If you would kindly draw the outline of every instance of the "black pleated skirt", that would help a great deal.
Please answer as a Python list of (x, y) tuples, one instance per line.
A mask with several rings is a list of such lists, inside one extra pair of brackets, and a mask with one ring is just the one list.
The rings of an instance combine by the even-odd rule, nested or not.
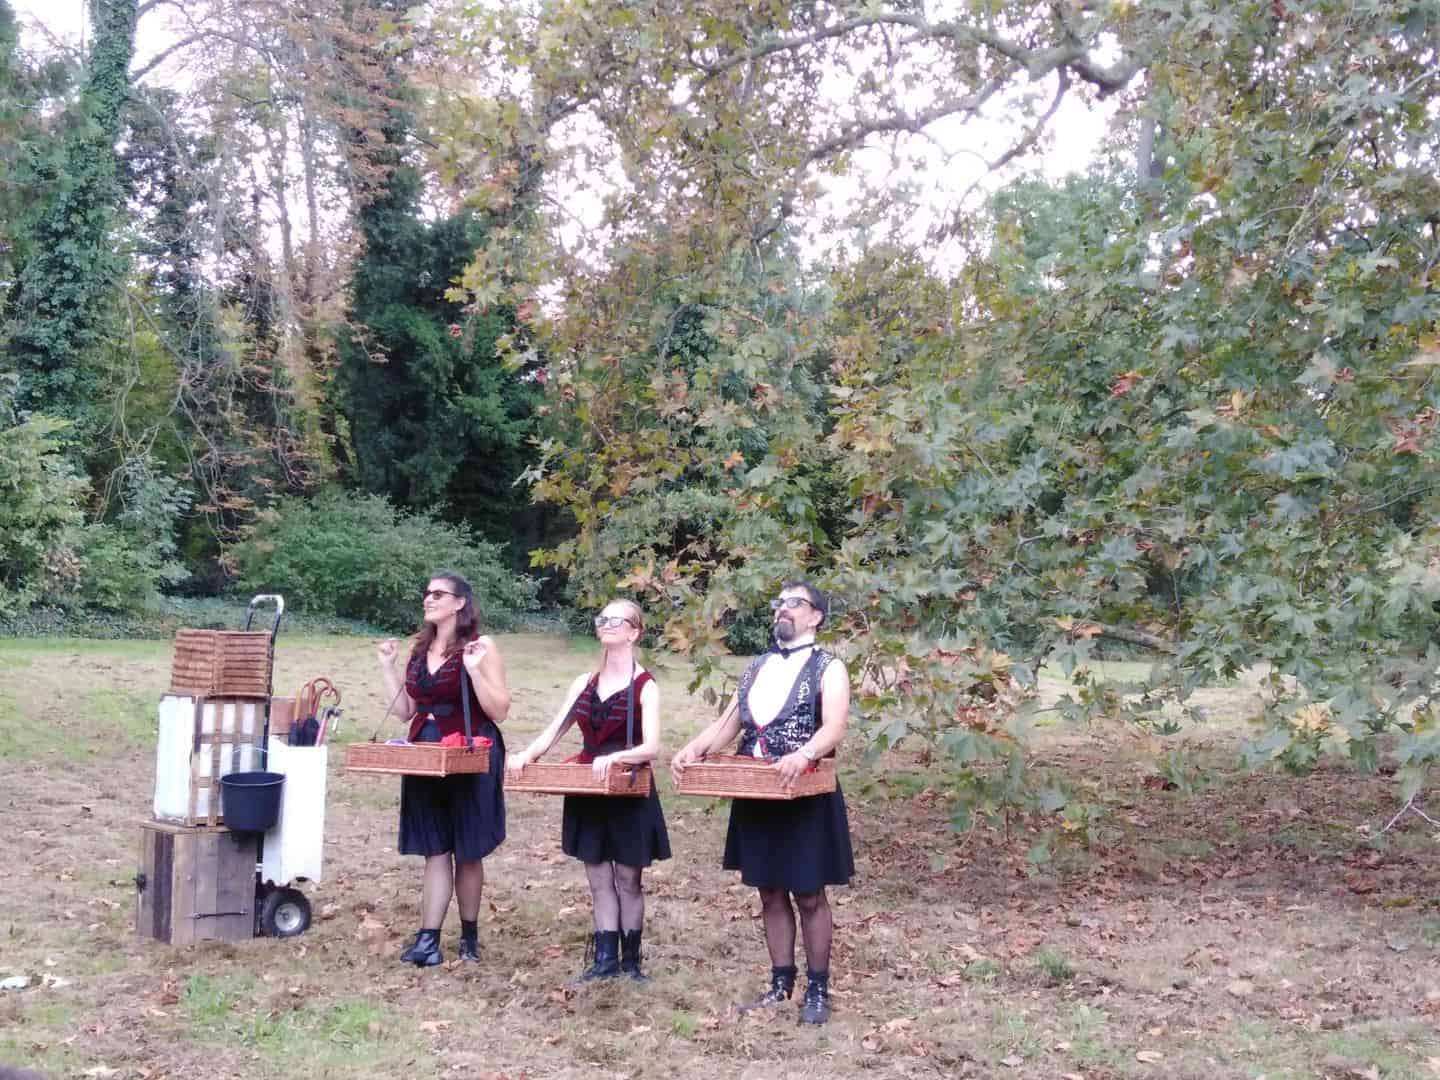
[(478, 732), (492, 739), (488, 772), (440, 777), (402, 776), (399, 836), (399, 853), (426, 856), (453, 853), (457, 861), (478, 860), (493, 852), (507, 836), (503, 783), (505, 753), (503, 740), (494, 725), (485, 725), (489, 729)]
[(562, 849), (568, 855), (589, 865), (613, 861), (627, 866), (646, 867), (653, 861), (671, 858), (668, 834), (658, 793), (653, 787), (645, 798), (617, 796), (565, 796), (562, 811)]
[(848, 884), (854, 872), (853, 852), (843, 794), (837, 785), (836, 792), (791, 800), (733, 800), (722, 867), (740, 871), (743, 884), (758, 888), (777, 888), (800, 894), (816, 893), (825, 886)]

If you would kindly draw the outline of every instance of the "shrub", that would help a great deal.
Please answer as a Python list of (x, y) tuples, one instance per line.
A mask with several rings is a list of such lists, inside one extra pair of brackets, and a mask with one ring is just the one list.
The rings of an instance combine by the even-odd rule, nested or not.
[(426, 515), (398, 510), (383, 497), (330, 491), (310, 500), (288, 499), (264, 517), (236, 553), (240, 587), (247, 593), (280, 592), (296, 610), (360, 620), (398, 633), (412, 630), (418, 622), (421, 589), (436, 568), (452, 569), (471, 581), (485, 626), (501, 630), (513, 626), (519, 614), (534, 607), (536, 582), (511, 573), (498, 546), (476, 538), (467, 526), (441, 522)]
[(65, 422), (35, 415), (17, 423), (4, 395), (0, 393), (0, 615), (14, 614), (27, 608), (39, 592), (43, 581), (65, 558), (65, 533), (83, 519), (81, 503), (88, 489), (88, 482), (77, 474), (63, 456), (57, 434), (68, 426)]

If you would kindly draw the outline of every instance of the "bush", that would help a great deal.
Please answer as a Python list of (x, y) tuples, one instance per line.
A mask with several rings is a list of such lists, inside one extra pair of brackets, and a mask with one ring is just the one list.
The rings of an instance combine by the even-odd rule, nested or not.
[(67, 607), (74, 600), (81, 606), (111, 612), (141, 611), (153, 607), (161, 598), (161, 588), (179, 583), (188, 577), (188, 572), (179, 564), (164, 558), (160, 549), (121, 527), (109, 523), (79, 527), (66, 536), (81, 565), (77, 580), (62, 592), (46, 590)]
[(81, 503), (88, 489), (88, 482), (77, 474), (63, 456), (57, 435), (68, 426), (65, 422), (36, 415), (17, 423), (4, 393), (0, 393), (0, 616), (16, 614), (27, 608), (40, 592), (44, 582), (66, 560), (65, 533), (83, 519)]
[(350, 494), (334, 491), (309, 500), (287, 499), (257, 524), (248, 540), (235, 553), (240, 572), (239, 586), (245, 593), (280, 592), (296, 610), (359, 620), (395, 632), (411, 631), (419, 620), (421, 589), (436, 568), (455, 570), (471, 581), (484, 626), (500, 630), (514, 626), (520, 614), (535, 607), (536, 582), (509, 571), (501, 548), (475, 537), (468, 527), (441, 522), (426, 515), (400, 512), (381, 496)]
[[(165, 597), (143, 611), (109, 612), (87, 607), (62, 607), (38, 604), (13, 615), (0, 615), (0, 638), (68, 638), (150, 640), (170, 640), (180, 628), (240, 630), (246, 614), (246, 598), (189, 598)], [(383, 632), (377, 627), (332, 615), (296, 613), (287, 608), (279, 633), (282, 641), (289, 635), (344, 635), (373, 637)], [(273, 611), (268, 605), (257, 611), (254, 629), (268, 630)]]

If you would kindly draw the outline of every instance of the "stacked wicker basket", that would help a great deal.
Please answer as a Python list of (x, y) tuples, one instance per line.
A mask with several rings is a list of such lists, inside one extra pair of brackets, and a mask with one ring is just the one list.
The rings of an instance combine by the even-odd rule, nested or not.
[(175, 695), (210, 698), (265, 698), (269, 696), (271, 683), (271, 634), (264, 632), (181, 629), (176, 634), (170, 686), (170, 693)]

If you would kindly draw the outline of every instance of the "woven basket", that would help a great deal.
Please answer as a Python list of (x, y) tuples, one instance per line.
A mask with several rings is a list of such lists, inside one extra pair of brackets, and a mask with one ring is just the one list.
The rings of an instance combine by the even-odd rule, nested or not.
[(605, 796), (649, 796), (653, 781), (651, 765), (616, 765), (611, 768), (604, 782), (596, 781), (591, 764), (577, 763), (528, 763), (518, 779), (507, 773), (505, 781), (506, 791), (542, 794), (571, 794)]
[(344, 769), (351, 773), (394, 774), (442, 777), (450, 775), (489, 772), (490, 741), (478, 739), (473, 747), (443, 747), (437, 744), (397, 744), (362, 742), (349, 744), (345, 750)]
[(799, 776), (789, 791), (782, 790), (779, 774), (773, 762), (738, 756), (713, 756), (684, 768), (676, 792), (683, 795), (730, 798), (786, 800), (834, 792), (837, 786), (836, 766), (833, 758), (821, 759)]
[(257, 632), (180, 629), (176, 634), (169, 692), (174, 695), (195, 697), (264, 698), (270, 696), (271, 658), (271, 635), (266, 632)]

